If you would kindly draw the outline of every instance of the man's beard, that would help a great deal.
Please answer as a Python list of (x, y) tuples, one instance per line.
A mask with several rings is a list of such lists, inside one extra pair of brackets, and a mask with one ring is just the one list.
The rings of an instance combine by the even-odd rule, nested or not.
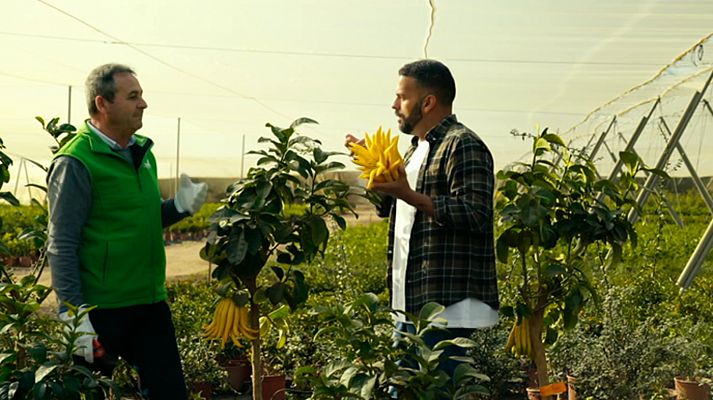
[(400, 131), (407, 134), (411, 134), (415, 126), (422, 118), (421, 106), (422, 106), (423, 99), (421, 99), (415, 106), (410, 116), (406, 118), (402, 115), (396, 114), (401, 118), (401, 122), (399, 126)]

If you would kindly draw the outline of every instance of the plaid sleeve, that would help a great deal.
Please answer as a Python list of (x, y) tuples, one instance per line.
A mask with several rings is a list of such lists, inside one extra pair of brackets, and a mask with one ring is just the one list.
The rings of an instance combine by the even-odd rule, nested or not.
[(467, 131), (460, 135), (448, 137), (453, 142), (443, 148), (448, 149), (440, 156), (445, 158), (445, 165), (449, 195), (434, 196), (435, 219), (438, 224), (449, 226), (453, 226), (473, 232), (487, 232), (492, 231), (493, 211), (493, 190), (494, 182), (492, 157), (486, 146), (474, 133)]

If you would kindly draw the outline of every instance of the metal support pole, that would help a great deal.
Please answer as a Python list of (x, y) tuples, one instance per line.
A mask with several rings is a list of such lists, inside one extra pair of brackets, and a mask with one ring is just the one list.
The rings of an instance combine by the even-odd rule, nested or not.
[(589, 161), (593, 161), (601, 146), (604, 142), (605, 139), (607, 135), (614, 125), (617, 120), (617, 118), (615, 115), (608, 127), (600, 136), (595, 146), (589, 156)]
[[(705, 92), (706, 92), (713, 78), (713, 71), (701, 91), (694, 94), (687, 108), (681, 118), (677, 127), (668, 142), (666, 147), (663, 151), (655, 167), (655, 168), (663, 171), (671, 155), (692, 117)], [(650, 195), (652, 189), (656, 184), (658, 180), (658, 175), (652, 173), (647, 179), (636, 200), (639, 208), (643, 207), (645, 203)], [(630, 212), (628, 216), (629, 221), (633, 224), (638, 220), (639, 216), (637, 208), (633, 208)]]
[(245, 147), (245, 134), (243, 134), (242, 137), (242, 150), (241, 154), (240, 171), (240, 178), (242, 179), (244, 176), (244, 167)]
[(713, 244), (713, 221), (711, 221), (703, 237), (700, 241), (689, 260), (686, 266), (677, 280), (677, 285), (680, 286), (682, 291), (689, 288), (693, 280), (708, 254)]
[[(643, 117), (638, 125), (631, 138), (624, 150), (626, 152), (630, 152), (634, 151), (634, 147), (651, 117), (657, 106), (659, 105), (660, 99), (657, 99), (653, 106), (647, 115)], [(620, 159), (616, 161), (616, 163), (611, 172), (609, 176), (609, 180), (614, 181), (618, 175), (624, 162)]]
[(69, 85), (68, 90), (68, 106), (67, 123), (70, 124), (71, 124), (71, 114), (72, 94), (72, 87), (73, 86)]
[[(676, 143), (676, 148), (681, 156), (689, 172), (696, 187), (703, 198), (712, 215), (713, 213), (713, 198), (707, 189), (705, 185), (698, 175), (693, 165), (684, 150), (680, 143)], [(662, 116), (660, 119), (662, 127), (671, 135), (671, 132)]]
[(179, 175), (180, 167), (179, 169), (180, 155), (180, 139), (181, 123), (181, 119), (182, 118), (178, 117), (177, 122), (177, 135), (176, 158), (176, 165), (175, 178), (174, 197), (176, 194), (178, 189), (179, 181)]

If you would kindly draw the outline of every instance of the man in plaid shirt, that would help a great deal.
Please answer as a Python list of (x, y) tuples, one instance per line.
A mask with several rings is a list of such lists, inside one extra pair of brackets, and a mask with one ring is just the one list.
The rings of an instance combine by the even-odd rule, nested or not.
[[(411, 145), (404, 157), (405, 163), (396, 182), (374, 183), (374, 189), (386, 195), (381, 213), (390, 215), (389, 246), (389, 280), (391, 291), (392, 308), (416, 314), (427, 302), (435, 301), (447, 307), (442, 316), (448, 320), (448, 332), (439, 332), (426, 339), (431, 344), (456, 337), (469, 337), (475, 329), (497, 324), (499, 304), (494, 252), (493, 193), (494, 180), (492, 156), (484, 142), (472, 131), (457, 121), (451, 110), (456, 91), (453, 77), (446, 65), (434, 60), (420, 60), (405, 65), (400, 69), (396, 97), (392, 105), (402, 132), (412, 135)], [(451, 374), (457, 363), (450, 362), (442, 368)], [(463, 355), (465, 350), (451, 346), (454, 355)], [(400, 320), (398, 328), (403, 331), (410, 328)], [(357, 141), (355, 137), (347, 135), (347, 143)]]

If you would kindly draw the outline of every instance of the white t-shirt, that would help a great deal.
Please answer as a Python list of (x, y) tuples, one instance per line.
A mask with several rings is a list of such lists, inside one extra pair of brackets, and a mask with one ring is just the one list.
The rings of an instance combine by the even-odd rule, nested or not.
[[(406, 271), (411, 233), (417, 209), (404, 201), (397, 199), (394, 226), (393, 254), (392, 265), (392, 308), (396, 310), (406, 310), (405, 294), (406, 278)], [(483, 328), (495, 325), (498, 321), (498, 313), (486, 304), (476, 298), (468, 298), (448, 306), (441, 316), (447, 320), (449, 327), (462, 328)], [(419, 171), (429, 152), (429, 142), (425, 140), (420, 140), (405, 169), (408, 183), (411, 188), (415, 188)], [(399, 322), (404, 320), (403, 315), (397, 314), (396, 318)]]

